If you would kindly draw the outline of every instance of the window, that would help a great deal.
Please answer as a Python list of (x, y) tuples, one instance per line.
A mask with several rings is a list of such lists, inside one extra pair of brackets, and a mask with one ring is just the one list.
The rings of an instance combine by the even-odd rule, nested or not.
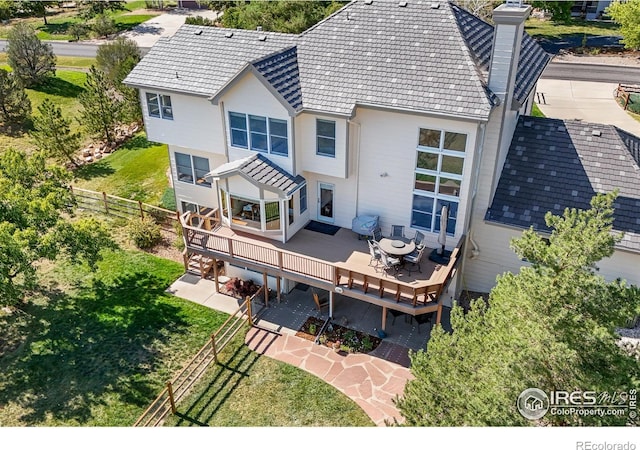
[(287, 121), (283, 120), (232, 112), (229, 112), (230, 133), (232, 146), (250, 149), (256, 151), (284, 156), (288, 156), (288, 134)]
[(146, 93), (147, 104), (148, 108), (149, 115), (152, 117), (160, 118), (169, 120), (173, 120), (173, 116), (172, 109), (171, 100), (170, 96), (166, 95), (151, 93)]
[(464, 163), (467, 135), (459, 133), (421, 128), (419, 133), (414, 183), (412, 217), (412, 226), (432, 232), (439, 232), (442, 208), (445, 204), (448, 208), (448, 217), (446, 229), (447, 234), (453, 235), (455, 230)]
[(335, 157), (335, 128), (336, 122), (320, 119), (316, 119), (317, 149), (317, 154), (323, 156)]
[(178, 180), (187, 183), (193, 184), (195, 179), (195, 184), (202, 186), (211, 187), (211, 182), (204, 178), (209, 171), (209, 160), (205, 158), (190, 155), (181, 153), (175, 152), (175, 157)]
[(300, 192), (299, 203), (300, 201), (300, 213), (306, 212), (307, 208), (307, 186), (305, 185), (301, 187)]

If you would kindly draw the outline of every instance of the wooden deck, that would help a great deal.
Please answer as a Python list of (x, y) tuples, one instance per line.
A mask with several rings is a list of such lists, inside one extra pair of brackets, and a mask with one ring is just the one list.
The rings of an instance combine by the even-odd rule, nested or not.
[[(285, 244), (219, 225), (216, 213), (206, 217), (186, 212), (181, 218), (187, 250), (191, 253), (243, 265), (268, 275), (290, 279), (371, 303), (415, 315), (441, 310), (440, 295), (455, 273), (464, 237), (460, 241), (453, 251), (448, 265), (439, 265), (424, 257), (420, 269), (411, 272), (401, 269), (397, 274), (384, 272), (369, 265), (370, 257), (366, 240), (359, 240), (357, 235), (348, 229), (342, 228), (333, 236), (304, 229), (300, 230)], [(189, 224), (199, 222), (197, 227)], [(427, 255), (431, 249), (425, 249)]]

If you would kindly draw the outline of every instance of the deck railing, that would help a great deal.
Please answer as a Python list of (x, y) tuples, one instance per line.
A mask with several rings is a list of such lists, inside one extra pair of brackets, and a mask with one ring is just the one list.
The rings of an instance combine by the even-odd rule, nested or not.
[(199, 216), (187, 212), (181, 216), (186, 245), (190, 250), (215, 252), (232, 258), (246, 261), (277, 270), (286, 277), (286, 273), (294, 274), (339, 286), (360, 290), (365, 294), (376, 294), (380, 298), (417, 306), (436, 303), (441, 295), (443, 288), (453, 276), (461, 253), (465, 237), (463, 236), (453, 250), (448, 264), (440, 268), (436, 281), (427, 281), (410, 284), (380, 276), (362, 273), (343, 266), (334, 264), (308, 256), (265, 246), (259, 242), (225, 236), (215, 233), (219, 224), (204, 230), (203, 220), (197, 221), (198, 226), (192, 226), (192, 219)]

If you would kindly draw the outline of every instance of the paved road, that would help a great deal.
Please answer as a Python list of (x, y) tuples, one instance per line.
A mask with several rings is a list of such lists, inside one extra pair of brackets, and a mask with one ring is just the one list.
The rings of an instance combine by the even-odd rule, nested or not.
[[(99, 44), (87, 43), (82, 43), (59, 41), (48, 41), (52, 46), (53, 50), (56, 55), (63, 56), (90, 57), (95, 57)], [(6, 52), (6, 40), (0, 40), (0, 52)], [(150, 49), (145, 47), (140, 47), (142, 53), (145, 54)]]
[(542, 79), (568, 80), (613, 83), (631, 83), (636, 84), (640, 83), (640, 67), (620, 66), (611, 66), (599, 64), (565, 63), (553, 63), (552, 61), (542, 74)]

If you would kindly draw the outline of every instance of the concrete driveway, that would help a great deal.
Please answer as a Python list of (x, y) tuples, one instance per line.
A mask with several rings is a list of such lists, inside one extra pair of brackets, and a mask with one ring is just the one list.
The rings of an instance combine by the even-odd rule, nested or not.
[(173, 35), (180, 26), (184, 24), (187, 17), (192, 16), (202, 16), (211, 19), (215, 19), (219, 13), (215, 11), (205, 9), (197, 10), (174, 9), (151, 19), (141, 24), (129, 31), (120, 34), (137, 42), (138, 46), (144, 48), (150, 48), (162, 37), (169, 37)]
[(541, 97), (537, 102), (540, 109), (547, 117), (563, 119), (581, 119), (585, 121), (614, 125), (630, 133), (640, 136), (640, 123), (634, 119), (620, 107), (617, 104), (614, 98), (614, 93), (617, 83), (606, 83), (579, 81), (540, 79), (537, 88), (537, 92), (543, 94), (547, 104), (544, 104)]

